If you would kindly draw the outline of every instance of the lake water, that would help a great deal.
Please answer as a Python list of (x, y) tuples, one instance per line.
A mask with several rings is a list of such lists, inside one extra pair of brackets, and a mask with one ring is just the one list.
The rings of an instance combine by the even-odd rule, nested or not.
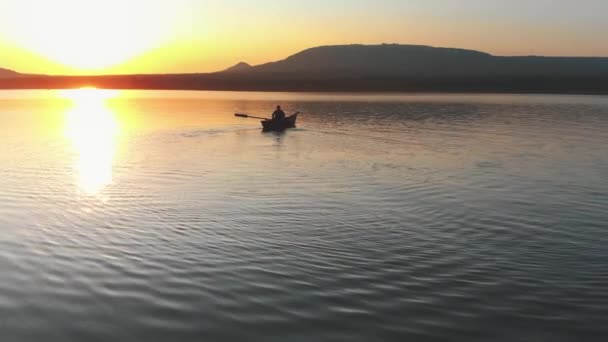
[[(0, 335), (2, 341), (570, 341), (604, 341), (608, 332), (608, 97), (485, 95), (364, 95), (201, 92), (126, 92), (82, 90), (74, 91), (0, 91)], [(302, 111), (297, 128), (281, 134), (261, 133), (259, 120), (235, 118), (235, 111), (263, 115), (280, 103), (289, 111)]]

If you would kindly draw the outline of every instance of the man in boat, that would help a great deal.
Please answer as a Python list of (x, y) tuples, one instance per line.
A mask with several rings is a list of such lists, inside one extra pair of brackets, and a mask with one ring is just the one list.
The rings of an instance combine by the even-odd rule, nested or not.
[(281, 121), (285, 119), (286, 115), (282, 109), (280, 105), (278, 105), (272, 115), (272, 120), (275, 121)]

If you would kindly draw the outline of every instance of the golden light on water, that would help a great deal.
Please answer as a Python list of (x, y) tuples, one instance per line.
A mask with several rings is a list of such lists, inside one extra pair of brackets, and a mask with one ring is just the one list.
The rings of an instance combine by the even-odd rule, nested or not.
[(97, 194), (112, 182), (112, 165), (117, 146), (117, 137), (119, 129), (119, 124), (116, 115), (107, 105), (107, 100), (118, 95), (118, 91), (91, 89), (79, 89), (77, 90), (68, 90), (59, 92), (59, 96), (71, 100), (74, 104), (65, 114), (66, 123), (65, 134), (78, 156), (74, 166), (79, 187), (84, 193), (93, 195)]

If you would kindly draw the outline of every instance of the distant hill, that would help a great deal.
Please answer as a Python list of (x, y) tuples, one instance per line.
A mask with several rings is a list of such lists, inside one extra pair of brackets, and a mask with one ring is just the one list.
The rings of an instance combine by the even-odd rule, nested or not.
[(263, 64), (252, 68), (247, 72), (266, 73), (324, 75), (356, 75), (377, 76), (412, 75), (429, 74), (429, 70), (434, 70), (439, 66), (443, 72), (454, 73), (453, 66), (472, 67), (477, 63), (492, 58), (487, 54), (475, 51), (459, 49), (435, 48), (426, 46), (406, 45), (388, 45), (355, 45), (325, 46), (308, 49), (280, 61)]
[(308, 49), (278, 61), (255, 66), (241, 62), (223, 71), (212, 73), (188, 74), (137, 75), (79, 76), (57, 76), (27, 75), (1, 70), (0, 85), (0, 89), (27, 88), (70, 88), (86, 86), (95, 86), (100, 88), (133, 89), (221, 90), (264, 91), (307, 91), (440, 92), (545, 93), (580, 94), (608, 94), (608, 57), (555, 57), (523, 56), (519, 57), (499, 56), (472, 50), (412, 45), (383, 44), (379, 45), (349, 45), (325, 46)]
[(224, 70), (223, 72), (241, 72), (250, 71), (253, 67), (247, 63), (243, 62), (240, 62), (235, 65)]
[(302, 51), (283, 60), (240, 70), (241, 72), (255, 73), (303, 75), (322, 75), (326, 77), (345, 76), (400, 77), (445, 77), (540, 76), (587, 76), (608, 75), (608, 58), (578, 57), (539, 57), (535, 56), (515, 57), (498, 57), (482, 52), (471, 50), (413, 45), (382, 44), (384, 45), (345, 45), (317, 47)]
[(11, 78), (16, 77), (22, 75), (14, 71), (7, 69), (0, 68), (0, 78)]

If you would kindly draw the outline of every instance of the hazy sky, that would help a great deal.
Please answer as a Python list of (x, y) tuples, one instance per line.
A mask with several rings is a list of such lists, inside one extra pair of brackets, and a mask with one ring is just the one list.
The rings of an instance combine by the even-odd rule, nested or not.
[(535, 55), (608, 56), (608, 43), (604, 42), (608, 28), (608, 0), (578, 0), (365, 0), (0, 0), (0, 66), (24, 72), (75, 73), (188, 72), (219, 70), (241, 61), (256, 64), (283, 58), (302, 49), (319, 45), (361, 43), (397, 43), (469, 48), (500, 55)]

